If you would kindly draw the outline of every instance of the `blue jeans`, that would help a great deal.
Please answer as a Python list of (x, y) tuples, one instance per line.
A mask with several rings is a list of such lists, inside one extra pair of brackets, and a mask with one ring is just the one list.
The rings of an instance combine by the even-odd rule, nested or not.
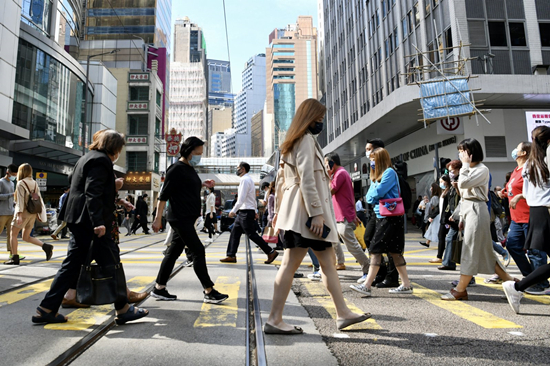
[[(528, 255), (531, 262), (531, 266), (533, 270), (534, 270), (542, 266), (547, 264), (547, 253), (543, 251), (535, 249), (529, 249), (528, 251)], [(546, 288), (550, 285), (548, 280), (545, 280), (539, 283), (542, 287)]]
[(442, 265), (447, 267), (456, 269), (456, 263), (452, 261), (453, 239), (455, 239), (458, 233), (457, 230), (456, 230), (451, 227), (448, 233), (445, 238), (446, 246), (444, 253), (444, 256), (442, 261)]
[(498, 244), (494, 241), (492, 242), (493, 248), (499, 255), (503, 256), (506, 252), (506, 250), (501, 246), (503, 245)]
[(318, 272), (320, 268), (320, 265), (318, 260), (316, 256), (311, 248), (308, 248), (308, 253), (312, 262), (314, 268), (314, 272)]
[(524, 277), (528, 276), (532, 271), (531, 265), (525, 254), (524, 247), (528, 229), (528, 223), (518, 223), (511, 221), (507, 237), (506, 246), (511, 256), (514, 260), (517, 266)]

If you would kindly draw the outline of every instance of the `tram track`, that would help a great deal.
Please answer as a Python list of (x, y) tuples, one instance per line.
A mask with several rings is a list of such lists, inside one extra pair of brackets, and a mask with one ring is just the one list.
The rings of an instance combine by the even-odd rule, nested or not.
[[(16, 291), (30, 285), (32, 285), (54, 278), (56, 274), (48, 276), (42, 277), (36, 280), (32, 281), (0, 291), (0, 295)], [(158, 244), (165, 241), (163, 239), (143, 246), (138, 248), (131, 249), (120, 253), (120, 257), (121, 256), (135, 252)], [(7, 270), (19, 268), (28, 266), (32, 264), (47, 262), (45, 259), (25, 264), (18, 267), (10, 267), (0, 272), (1, 273)], [(130, 239), (120, 244), (123, 244), (140, 239), (135, 237), (134, 239)], [(53, 259), (58, 259), (63, 258), (67, 255), (63, 255), (56, 257), (51, 258)]]

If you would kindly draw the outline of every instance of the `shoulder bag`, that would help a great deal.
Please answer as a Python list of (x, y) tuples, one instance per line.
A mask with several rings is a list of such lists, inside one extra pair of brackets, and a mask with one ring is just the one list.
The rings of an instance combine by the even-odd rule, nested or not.
[(405, 212), (403, 201), (401, 197), (400, 187), (399, 184), (399, 180), (395, 171), (397, 181), (399, 197), (397, 198), (393, 198), (383, 199), (379, 200), (379, 211), (380, 215), (385, 217), (402, 216), (406, 213)]
[(22, 182), (26, 187), (29, 193), (29, 197), (26, 206), (28, 213), (33, 214), (40, 214), (42, 211), (42, 203), (40, 197), (36, 191), (36, 186), (34, 192), (33, 191), (32, 193), (27, 184), (23, 179)]
[[(101, 305), (114, 303), (127, 297), (125, 276), (122, 264), (115, 256), (111, 248), (104, 248), (109, 250), (114, 260), (114, 264), (103, 266), (96, 264), (91, 264), (93, 249), (93, 242), (91, 243), (85, 263), (81, 267), (76, 289), (76, 299), (79, 303), (91, 305)], [(102, 239), (94, 235), (94, 240), (100, 240)]]

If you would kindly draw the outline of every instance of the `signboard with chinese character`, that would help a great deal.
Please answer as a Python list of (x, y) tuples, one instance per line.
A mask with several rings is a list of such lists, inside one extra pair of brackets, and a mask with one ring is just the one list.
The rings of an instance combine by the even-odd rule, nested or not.
[(129, 81), (149, 81), (150, 76), (149, 73), (129, 73)]
[(149, 102), (128, 102), (127, 106), (127, 110), (133, 110), (131, 111), (138, 110), (148, 110), (149, 108)]
[(151, 176), (152, 172), (128, 172), (124, 180), (124, 184), (121, 190), (151, 190), (151, 183), (152, 179)]
[(146, 144), (148, 143), (147, 138), (146, 136), (128, 136), (127, 139), (127, 144)]
[(526, 111), (526, 119), (528, 139), (532, 143), (532, 139), (531, 135), (533, 130), (537, 127), (541, 126), (545, 126), (550, 127), (550, 111)]
[(166, 133), (165, 137), (166, 141), (167, 149), (167, 155), (170, 156), (176, 156), (178, 155), (180, 150), (180, 146), (182, 142), (182, 134), (177, 132), (173, 127), (170, 132), (171, 133)]

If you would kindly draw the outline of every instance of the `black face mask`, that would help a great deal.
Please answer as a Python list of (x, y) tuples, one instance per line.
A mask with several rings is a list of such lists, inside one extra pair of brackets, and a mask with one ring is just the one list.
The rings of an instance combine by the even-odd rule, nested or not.
[(243, 171), (239, 169), (236, 171), (236, 175), (239, 176), (240, 176), (242, 172)]
[(318, 135), (323, 129), (324, 123), (322, 122), (316, 122), (314, 127), (309, 127), (309, 131), (314, 135)]

